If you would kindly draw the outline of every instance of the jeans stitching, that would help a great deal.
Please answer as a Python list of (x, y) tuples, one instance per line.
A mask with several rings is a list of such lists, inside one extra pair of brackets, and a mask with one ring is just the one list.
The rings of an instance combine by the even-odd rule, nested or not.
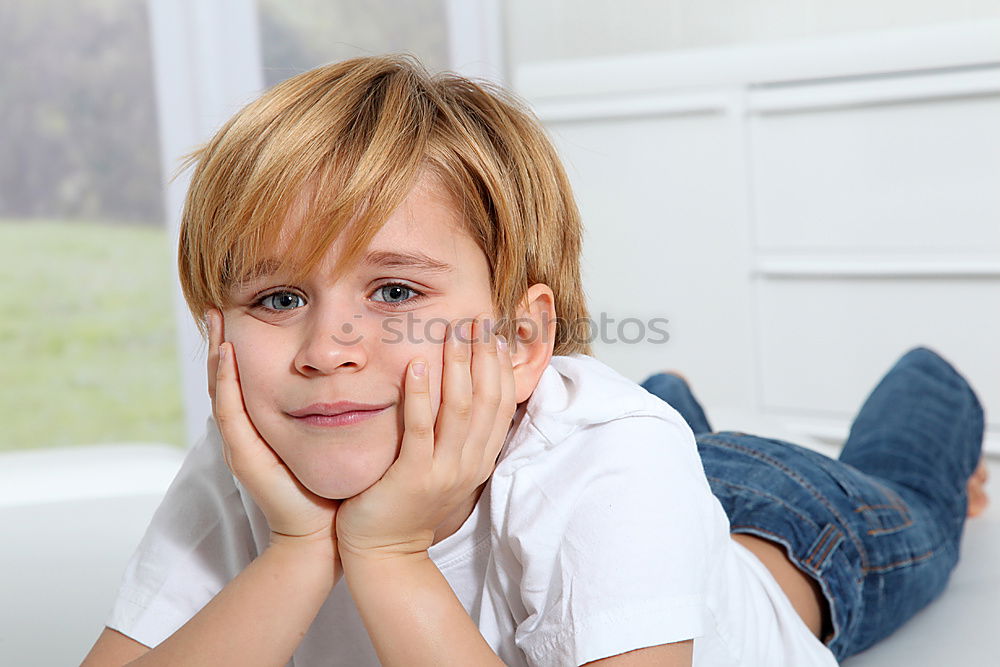
[(917, 556), (887, 564), (866, 569), (866, 573), (881, 573), (895, 568), (912, 564), (927, 559), (935, 554), (935, 550), (931, 549), (925, 553)]
[(911, 519), (907, 513), (905, 523), (895, 526), (883, 528), (870, 529), (866, 530), (868, 535), (876, 535), (890, 533), (905, 529), (913, 524), (912, 517)]
[(758, 451), (711, 436), (702, 439), (724, 447), (739, 451), (770, 464), (782, 470), (790, 477), (796, 480), (811, 492), (815, 499), (825, 506), (832, 514), (840, 520), (843, 531), (849, 538), (857, 549), (862, 562), (862, 568), (867, 570), (869, 562), (868, 556), (859, 537), (849, 528), (849, 524), (839, 511), (835, 508), (806, 480), (798, 475), (794, 471), (778, 461)]
[[(819, 571), (819, 564), (825, 561), (831, 552), (840, 542), (843, 538), (843, 533), (831, 524), (827, 524), (827, 527), (823, 529), (826, 534), (823, 539), (816, 547), (806, 562), (810, 562), (810, 566)], [(822, 548), (822, 556), (818, 558), (815, 562), (811, 562), (819, 553)]]
[(804, 564), (808, 563), (813, 569), (818, 569), (812, 562), (815, 557), (818, 553), (827, 543), (831, 539), (832, 533), (830, 529), (830, 524), (826, 525), (821, 532), (820, 539), (804, 561), (803, 562)]
[(708, 476), (707, 480), (732, 488), (749, 492), (768, 499), (781, 506), (787, 511), (803, 521), (812, 524), (815, 528), (819, 525), (807, 515), (800, 512), (795, 506), (788, 503), (776, 496), (771, 495), (754, 488), (741, 485), (720, 478)]
[(892, 504), (880, 505), (863, 505), (855, 509), (855, 512), (860, 512), (868, 510), (883, 509), (893, 509), (900, 513), (903, 519), (903, 523), (893, 526), (877, 528), (872, 528), (867, 530), (867, 535), (876, 535), (894, 532), (901, 530), (913, 525), (913, 521), (908, 507), (903, 499), (893, 490), (871, 475), (867, 475), (869, 482), (878, 487), (882, 490), (884, 496), (890, 500)]
[[(843, 539), (843, 533), (838, 529), (834, 528), (835, 533), (831, 532), (832, 537), (830, 538), (822, 555), (817, 561), (817, 563), (822, 563), (827, 559), (832, 550), (838, 546)], [(839, 535), (835, 534), (839, 532)], [(837, 539), (838, 536), (841, 539)]]

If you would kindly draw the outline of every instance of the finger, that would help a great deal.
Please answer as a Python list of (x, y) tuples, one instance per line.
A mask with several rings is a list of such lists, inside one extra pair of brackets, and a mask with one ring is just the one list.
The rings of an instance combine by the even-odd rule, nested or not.
[(221, 324), (221, 313), (215, 309), (209, 309), (206, 313), (206, 317), (209, 336), (207, 354), (207, 377), (208, 391), (211, 401), (215, 400), (216, 379), (217, 375), (219, 358), (219, 346), (221, 345), (223, 336)]
[(467, 435), (471, 416), (472, 404), (472, 381), (471, 368), (472, 346), (471, 342), (473, 333), (470, 320), (466, 319), (450, 322), (448, 339), (444, 345), (441, 398), (435, 430), (435, 458), (458, 465), (463, 444)]
[(472, 370), (473, 382), (473, 405), (469, 428), (462, 454), (463, 469), (470, 478), (479, 476), (486, 449), (489, 445), (501, 399), (501, 378), (496, 337), (490, 330), (491, 322), (487, 313), (476, 320), (476, 333), (473, 345)]
[(434, 419), (430, 393), (429, 375), (426, 362), (422, 357), (412, 360), (407, 370), (404, 386), (404, 431), (398, 461), (412, 471), (428, 469), (433, 459), (435, 438), (434, 433)]
[(493, 471), (498, 457), (507, 438), (513, 417), (517, 409), (515, 383), (511, 352), (505, 338), (498, 337), (498, 352), (501, 392), (501, 398), (489, 444), (486, 450), (479, 479), (480, 483), (486, 480)]
[(238, 371), (232, 343), (225, 342), (220, 345), (214, 406), (215, 416), (223, 441), (227, 463), (234, 474), (247, 488), (262, 488), (269, 468), (282, 463), (259, 434), (250, 419), (246, 411), (239, 382)]

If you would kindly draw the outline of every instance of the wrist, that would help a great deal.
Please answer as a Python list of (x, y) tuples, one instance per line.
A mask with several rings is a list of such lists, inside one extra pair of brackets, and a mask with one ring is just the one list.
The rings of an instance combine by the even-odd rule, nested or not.
[(277, 554), (292, 566), (298, 568), (314, 569), (319, 575), (329, 575), (331, 589), (342, 576), (343, 570), (335, 538), (329, 535), (324, 538), (319, 536), (301, 537), (294, 537), (271, 532), (269, 545), (265, 551)]
[(332, 531), (324, 530), (305, 535), (290, 535), (276, 532), (272, 530), (269, 535), (269, 545), (286, 545), (301, 548), (306, 551), (312, 550), (317, 551), (329, 550), (333, 552), (337, 552), (337, 540), (336, 536)]
[(364, 536), (359, 538), (349, 532), (339, 532), (335, 539), (341, 559), (345, 561), (361, 562), (408, 561), (419, 560), (428, 558), (428, 550), (433, 543), (434, 533), (430, 530), (424, 530), (411, 534), (398, 534), (389, 539), (383, 536), (375, 538)]
[(369, 581), (379, 581), (384, 582), (393, 580), (404, 583), (412, 580), (413, 573), (418, 572), (433, 563), (427, 551), (419, 552), (395, 553), (388, 554), (380, 551), (366, 551), (362, 552), (341, 552), (341, 565), (344, 578), (350, 582)]

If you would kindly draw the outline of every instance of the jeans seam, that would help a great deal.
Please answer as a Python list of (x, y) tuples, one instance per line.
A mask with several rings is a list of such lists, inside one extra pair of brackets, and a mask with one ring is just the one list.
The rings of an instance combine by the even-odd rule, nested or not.
[(906, 528), (913, 525), (913, 520), (908, 507), (903, 499), (892, 489), (873, 476), (868, 475), (869, 481), (874, 485), (882, 489), (883, 493), (891, 502), (891, 504), (885, 505), (864, 505), (855, 509), (855, 513), (870, 509), (893, 509), (899, 512), (904, 519), (902, 524), (896, 526), (867, 529), (867, 535), (877, 535), (895, 532)]
[(866, 568), (865, 573), (881, 573), (904, 566), (919, 562), (931, 557), (936, 553), (936, 549), (931, 549), (923, 554), (889, 564), (868, 568)]
[(800, 512), (795, 506), (788, 503), (781, 498), (772, 495), (754, 488), (738, 484), (716, 477), (708, 476), (707, 480), (732, 488), (753, 493), (755, 495), (766, 498), (783, 507), (788, 512), (794, 515), (799, 519), (810, 524), (814, 527), (818, 528), (820, 526), (807, 515)]
[(875, 528), (866, 530), (868, 535), (877, 535), (891, 533), (901, 530), (913, 525), (912, 517), (911, 519), (907, 513), (905, 523), (895, 526), (884, 528)]
[(742, 452), (752, 457), (768, 463), (782, 470), (790, 477), (796, 480), (811, 492), (815, 499), (825, 506), (840, 522), (843, 531), (848, 537), (858, 551), (863, 569), (867, 569), (869, 562), (868, 556), (859, 537), (850, 530), (849, 523), (811, 484), (782, 463), (756, 450), (719, 439), (712, 436), (703, 439), (727, 448)]

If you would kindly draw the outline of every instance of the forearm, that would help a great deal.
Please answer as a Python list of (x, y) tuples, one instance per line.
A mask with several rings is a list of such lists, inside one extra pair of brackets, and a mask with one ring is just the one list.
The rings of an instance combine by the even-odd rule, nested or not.
[(409, 667), (454, 665), (465, 667), (503, 664), (483, 637), (439, 570), (426, 553), (411, 557), (377, 560), (344, 556), (344, 571), (352, 595), (383, 667), (405, 666)]
[(202, 665), (283, 666), (288, 662), (341, 574), (334, 560), (335, 550), (321, 545), (300, 545), (273, 543), (221, 591), (196, 615), (161, 644), (130, 664), (140, 666), (167, 665)]

